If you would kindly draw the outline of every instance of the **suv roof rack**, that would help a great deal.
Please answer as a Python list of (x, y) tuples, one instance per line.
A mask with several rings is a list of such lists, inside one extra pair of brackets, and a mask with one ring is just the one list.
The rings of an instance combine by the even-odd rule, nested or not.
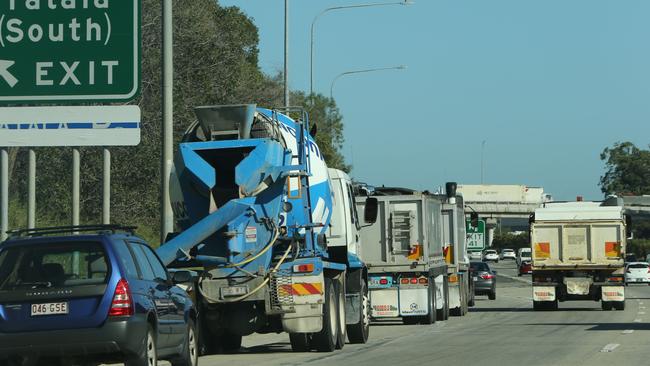
[(33, 236), (42, 236), (54, 234), (85, 232), (90, 232), (107, 233), (105, 232), (115, 233), (119, 231), (128, 233), (134, 236), (137, 226), (128, 226), (116, 224), (97, 224), (95, 225), (60, 226), (54, 227), (49, 227), (25, 229), (11, 230), (7, 232), (11, 238)]

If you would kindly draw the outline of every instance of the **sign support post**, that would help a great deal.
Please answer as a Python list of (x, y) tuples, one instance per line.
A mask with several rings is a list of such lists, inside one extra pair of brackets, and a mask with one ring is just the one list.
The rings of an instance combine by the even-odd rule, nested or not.
[(8, 189), (9, 182), (8, 165), (9, 165), (8, 152), (6, 148), (1, 148), (0, 151), (0, 241), (4, 241), (7, 237), (8, 223), (8, 202), (9, 198)]
[(72, 226), (79, 226), (80, 210), (80, 203), (79, 205), (80, 197), (80, 153), (78, 148), (74, 148), (73, 151), (72, 191)]
[(29, 229), (35, 228), (36, 204), (36, 154), (33, 149), (29, 149), (28, 174), (28, 212), (27, 216), (28, 226)]
[(103, 175), (102, 186), (103, 184), (102, 193), (102, 223), (107, 225), (110, 224), (110, 195), (111, 173), (111, 154), (109, 149), (105, 148), (103, 151)]

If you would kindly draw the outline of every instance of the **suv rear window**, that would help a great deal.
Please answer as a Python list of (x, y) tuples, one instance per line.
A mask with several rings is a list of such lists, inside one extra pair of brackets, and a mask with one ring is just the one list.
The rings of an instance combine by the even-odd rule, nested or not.
[(100, 242), (51, 242), (49, 243), (24, 245), (9, 247), (0, 252), (0, 291), (8, 291), (16, 289), (61, 287), (78, 286), (107, 283), (110, 268), (106, 254)]
[(627, 267), (634, 269), (647, 269), (649, 267), (648, 264), (641, 263), (637, 263), (635, 264), (631, 264)]

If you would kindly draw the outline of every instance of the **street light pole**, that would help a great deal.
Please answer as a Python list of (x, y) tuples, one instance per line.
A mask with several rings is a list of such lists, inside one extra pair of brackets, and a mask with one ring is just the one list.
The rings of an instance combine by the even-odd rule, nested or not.
[(364, 73), (380, 71), (389, 70), (404, 70), (408, 67), (404, 65), (397, 65), (399, 66), (385, 67), (368, 69), (348, 71), (339, 74), (332, 80), (330, 88), (330, 99), (333, 99), (333, 90), (336, 82), (342, 77), (347, 75)]
[(288, 108), (290, 104), (290, 95), (288, 83), (289, 79), (288, 72), (289, 74), (289, 64), (288, 66), (289, 58), (289, 0), (285, 0), (285, 14), (284, 37), (284, 100), (285, 108)]
[(481, 184), (485, 183), (484, 182), (484, 150), (486, 142), (486, 140), (483, 140), (481, 144)]
[(374, 7), (379, 6), (402, 5), (411, 5), (415, 3), (408, 0), (398, 2), (376, 3), (361, 4), (344, 6), (329, 7), (325, 9), (315, 16), (311, 24), (310, 39), (310, 94), (313, 95), (314, 91), (314, 76), (313, 69), (314, 47), (314, 35), (315, 25), (317, 21), (321, 16), (330, 11), (347, 9), (360, 8)]

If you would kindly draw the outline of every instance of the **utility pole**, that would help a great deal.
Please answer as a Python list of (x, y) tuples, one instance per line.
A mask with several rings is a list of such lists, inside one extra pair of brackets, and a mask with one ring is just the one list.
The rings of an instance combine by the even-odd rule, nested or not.
[(285, 0), (285, 11), (284, 34), (284, 103), (286, 109), (290, 106), (290, 94), (288, 82), (289, 82), (289, 33), (289, 0)]
[(172, 165), (173, 146), (173, 59), (172, 0), (162, 0), (162, 4), (163, 62), (163, 73), (162, 77), (163, 93), (163, 126), (161, 166), (161, 213), (160, 242), (163, 244), (168, 233), (173, 232), (173, 214), (169, 194), (169, 183)]

